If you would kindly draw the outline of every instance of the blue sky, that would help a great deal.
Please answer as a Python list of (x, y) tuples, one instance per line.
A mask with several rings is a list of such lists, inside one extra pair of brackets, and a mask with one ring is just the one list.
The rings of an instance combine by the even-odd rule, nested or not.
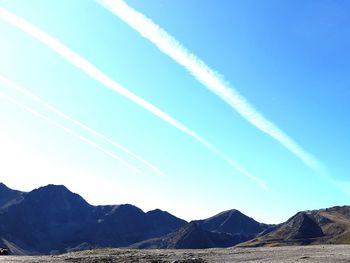
[(64, 184), (94, 204), (119, 203), (132, 203), (146, 210), (159, 207), (186, 219), (204, 218), (226, 209), (236, 208), (258, 220), (270, 223), (281, 222), (300, 210), (349, 204), (350, 139), (349, 72), (350, 19), (347, 15), (350, 7), (346, 1), (208, 1), (127, 1), (128, 5), (147, 16), (173, 36), (185, 47), (221, 75), (262, 114), (326, 168), (324, 173), (313, 170), (273, 138), (260, 131), (199, 82), (180, 65), (166, 55), (122, 20), (94, 1), (1, 0), (0, 6), (33, 24), (62, 42), (133, 93), (150, 102), (194, 131), (266, 184), (269, 190), (264, 189), (198, 142), (129, 100), (112, 91), (77, 68), (30, 35), (1, 20), (0, 31), (3, 37), (0, 43), (0, 73), (68, 115), (121, 144), (161, 169), (167, 175), (162, 177), (135, 159), (75, 125), (49, 111), (31, 99), (0, 82), (0, 92), (57, 122), (122, 158), (142, 172), (137, 174), (104, 152), (1, 97), (0, 104), (1, 176), (1, 181), (12, 187), (27, 190), (49, 183)]

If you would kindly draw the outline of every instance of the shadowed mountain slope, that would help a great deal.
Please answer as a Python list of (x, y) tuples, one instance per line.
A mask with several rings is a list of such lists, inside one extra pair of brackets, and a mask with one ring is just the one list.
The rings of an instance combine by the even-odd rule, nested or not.
[(132, 245), (133, 248), (157, 248), (194, 249), (218, 247), (228, 247), (233, 246), (239, 243), (244, 242), (253, 238), (263, 231), (272, 226), (262, 224), (247, 216), (237, 210), (228, 210), (207, 219), (194, 221), (174, 232), (159, 238), (148, 240)]
[(0, 210), (0, 235), (1, 245), (11, 247), (12, 252), (19, 254), (46, 254), (56, 250), (60, 252), (76, 249), (98, 247), (123, 247), (147, 239), (164, 235), (186, 224), (187, 222), (160, 210), (145, 213), (137, 207), (130, 205), (100, 206), (93, 206), (89, 204), (80, 196), (71, 192), (65, 186), (50, 185), (36, 189), (28, 193), (14, 191), (1, 184), (0, 195), (3, 205)]
[(299, 212), (284, 223), (277, 225), (270, 225), (262, 224), (236, 210), (225, 211), (207, 219), (195, 221), (189, 223), (166, 212), (156, 209), (146, 213), (131, 204), (100, 206), (93, 206), (88, 203), (80, 196), (68, 190), (64, 185), (50, 185), (36, 189), (30, 192), (22, 192), (11, 189), (0, 183), (0, 246), (7, 246), (13, 254), (45, 254), (103, 247), (163, 248), (188, 249), (238, 246), (267, 246), (321, 244), (350, 244), (350, 206), (336, 207), (318, 210)]
[(178, 229), (186, 224), (187, 224), (187, 222), (176, 217), (165, 211), (163, 211), (159, 209), (155, 209), (146, 213), (148, 217), (151, 221), (153, 224), (153, 232), (154, 230), (156, 234), (157, 232), (157, 236), (161, 236), (165, 234), (165, 233), (169, 233), (173, 231), (174, 229)]
[(15, 190), (13, 190), (7, 187), (5, 184), (1, 183), (0, 184), (0, 209), (2, 209), (13, 204), (13, 203), (21, 201), (23, 199), (23, 195), (26, 193)]
[(211, 232), (206, 230), (203, 230), (199, 224), (195, 222), (192, 222), (174, 232), (162, 237), (148, 240), (132, 245), (131, 248), (150, 249), (150, 248), (167, 249), (200, 249), (218, 247), (229, 247), (239, 243), (248, 240), (242, 235), (234, 235), (226, 233)]
[(344, 206), (342, 207), (336, 207), (325, 209), (301, 212), (298, 213), (291, 218), (286, 222), (278, 226), (273, 230), (241, 245), (244, 246), (268, 246), (291, 245), (322, 244), (350, 244), (350, 206)]
[(210, 231), (226, 233), (235, 234), (240, 234), (248, 236), (254, 236), (270, 227), (268, 225), (260, 223), (249, 217), (237, 210), (236, 209), (225, 211), (220, 213), (207, 219), (196, 221), (203, 229)]

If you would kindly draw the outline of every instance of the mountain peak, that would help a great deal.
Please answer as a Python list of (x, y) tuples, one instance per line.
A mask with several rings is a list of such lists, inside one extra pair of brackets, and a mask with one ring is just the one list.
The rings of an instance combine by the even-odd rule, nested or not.
[(222, 215), (226, 215), (227, 217), (236, 216), (246, 216), (243, 213), (236, 209), (229, 209), (231, 210), (227, 210), (222, 212), (217, 215), (218, 216)]
[(323, 236), (323, 232), (321, 228), (317, 223), (314, 218), (311, 212), (299, 212), (293, 217), (289, 220), (288, 220), (286, 225), (291, 229), (289, 234), (287, 238), (292, 239), (297, 239), (314, 238)]
[(23, 193), (19, 191), (11, 189), (4, 184), (5, 183), (0, 183), (0, 208), (6, 207), (17, 202), (18, 200), (19, 202), (21, 198), (20, 198)]
[(255, 235), (263, 231), (266, 227), (253, 219), (245, 215), (238, 210), (232, 209), (220, 213), (211, 217), (207, 219), (198, 221), (205, 230), (219, 232), (223, 232), (233, 234)]
[(0, 191), (5, 190), (12, 190), (4, 184), (5, 183), (0, 182)]
[(333, 208), (329, 209), (325, 209), (309, 211), (303, 211), (297, 213), (285, 222), (272, 228), (272, 229), (265, 234), (260, 236), (256, 239), (247, 242), (242, 246), (268, 246), (291, 245), (297, 245), (320, 244), (329, 243), (338, 244), (347, 243), (349, 239), (349, 225), (344, 223), (347, 219), (341, 213), (335, 212)]
[(175, 217), (169, 213), (169, 212), (161, 210), (162, 209), (153, 209), (155, 210), (151, 210), (146, 213), (148, 215), (152, 217), (162, 217), (163, 219), (166, 218), (170, 218)]
[(179, 249), (188, 248), (194, 249), (199, 248), (207, 248), (212, 247), (212, 242), (206, 231), (201, 228), (197, 222), (190, 222), (190, 223), (181, 228), (176, 232), (173, 233), (169, 235), (170, 244), (168, 244), (169, 248), (175, 248)]
[(180, 228), (176, 231), (166, 235), (159, 238), (150, 239), (142, 242), (137, 243), (131, 246), (133, 248), (156, 248), (179, 249), (202, 249), (216, 247), (229, 247), (241, 242), (246, 241), (245, 237), (238, 235), (233, 235), (225, 233), (212, 232), (202, 229), (199, 222), (193, 221)]
[(48, 184), (48, 185), (38, 188), (38, 190), (45, 190), (58, 191), (71, 192), (68, 188), (63, 185)]
[(68, 198), (79, 199), (83, 200), (83, 198), (77, 194), (76, 194), (72, 192), (66, 187), (64, 185), (60, 185), (48, 184), (48, 185), (35, 189), (28, 194), (33, 195), (40, 195), (45, 196), (48, 198)]
[(164, 211), (160, 209), (153, 209), (155, 210), (151, 210), (146, 213), (153, 214), (161, 214), (165, 212), (166, 211)]
[(63, 211), (68, 211), (72, 210), (73, 211), (77, 209), (86, 209), (91, 206), (91, 205), (86, 202), (81, 196), (77, 194), (72, 192), (63, 185), (55, 185), (51, 184), (38, 188), (28, 193), (26, 199), (25, 198), (26, 203), (30, 206), (34, 204), (38, 204), (39, 201), (41, 206), (36, 209), (50, 211), (53, 213), (60, 211), (63, 213)]

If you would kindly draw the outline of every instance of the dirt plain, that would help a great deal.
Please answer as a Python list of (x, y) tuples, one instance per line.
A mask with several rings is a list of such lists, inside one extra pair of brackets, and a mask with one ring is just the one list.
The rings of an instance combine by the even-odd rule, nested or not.
[(92, 250), (49, 256), (0, 256), (0, 262), (67, 262), (65, 263), (74, 262), (88, 262), (92, 263), (105, 262), (121, 262), (125, 263), (130, 262), (170, 263), (192, 263), (227, 262), (269, 262), (273, 263), (282, 262), (326, 262), (350, 262), (350, 245), (319, 245), (317, 246), (301, 246), (279, 247), (241, 248), (216, 249), (194, 250), (142, 250), (120, 249), (104, 249)]

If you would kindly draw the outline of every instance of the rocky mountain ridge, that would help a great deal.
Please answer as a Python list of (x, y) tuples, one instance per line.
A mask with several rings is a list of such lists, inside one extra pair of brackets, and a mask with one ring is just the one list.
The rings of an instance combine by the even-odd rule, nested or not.
[(68, 190), (65, 186), (51, 185), (39, 188), (27, 193), (17, 191), (7, 188), (3, 183), (0, 187), (0, 245), (9, 247), (14, 254), (44, 254), (69, 251), (79, 249), (102, 247), (125, 247), (137, 242), (147, 239), (161, 236), (169, 233), (187, 224), (187, 222), (161, 210), (156, 210), (146, 213), (134, 206), (127, 204), (121, 205), (93, 206), (89, 204), (80, 196)]
[(88, 203), (79, 195), (71, 192), (64, 185), (48, 185), (29, 192), (23, 192), (11, 189), (0, 182), (0, 247), (8, 247), (11, 253), (20, 255), (29, 254), (46, 254), (105, 247), (153, 248), (184, 249), (221, 248), (235, 246), (248, 247), (294, 245), (323, 244), (350, 244), (350, 206), (336, 207), (325, 209), (299, 212), (284, 223), (277, 225), (269, 225), (260, 223), (235, 209), (225, 211), (206, 219), (187, 222), (165, 211), (157, 209), (146, 213), (137, 207), (129, 204), (117, 205), (93, 206)]
[(350, 206), (337, 206), (331, 208), (299, 212), (284, 223), (280, 224), (269, 231), (269, 232), (240, 245), (249, 247), (254, 246), (271, 246), (292, 245), (341, 244), (350, 244)]

